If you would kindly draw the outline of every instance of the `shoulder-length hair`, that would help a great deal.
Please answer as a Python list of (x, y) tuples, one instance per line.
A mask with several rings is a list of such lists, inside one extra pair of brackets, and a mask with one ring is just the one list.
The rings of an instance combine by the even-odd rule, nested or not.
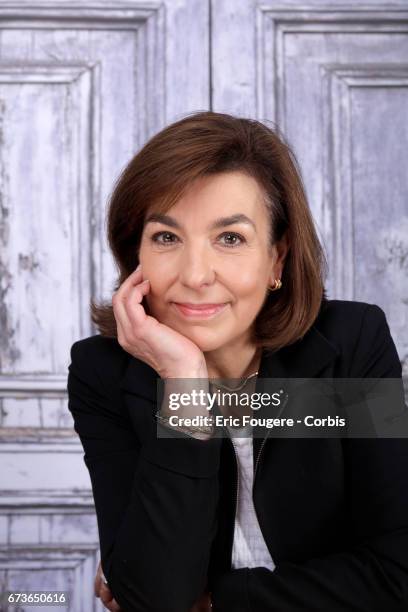
[[(273, 129), (254, 119), (236, 117), (222, 113), (204, 111), (188, 115), (166, 127), (150, 139), (125, 167), (115, 184), (110, 198), (107, 219), (108, 241), (118, 269), (115, 292), (138, 265), (138, 253), (147, 210), (152, 206), (159, 212), (166, 212), (182, 196), (184, 191), (195, 179), (210, 174), (240, 170), (256, 179), (264, 192), (269, 217), (270, 247), (285, 234), (289, 245), (281, 279), (283, 285), (279, 290), (269, 291), (252, 327), (254, 344), (273, 351), (301, 339), (315, 321), (323, 302), (327, 300), (324, 284), (328, 263), (316, 232), (306, 196), (297, 159), (277, 127)], [(111, 303), (98, 304), (91, 300), (91, 317), (102, 336), (117, 337), (116, 323)]]

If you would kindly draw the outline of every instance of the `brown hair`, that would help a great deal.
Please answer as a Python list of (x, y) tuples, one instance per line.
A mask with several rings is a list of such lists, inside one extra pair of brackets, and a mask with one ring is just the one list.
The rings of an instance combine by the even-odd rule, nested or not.
[[(253, 343), (273, 351), (293, 343), (304, 335), (315, 321), (323, 302), (327, 299), (324, 287), (327, 263), (313, 223), (297, 161), (294, 154), (277, 127), (271, 128), (256, 120), (236, 117), (222, 113), (204, 111), (188, 115), (167, 127), (151, 138), (130, 161), (117, 180), (110, 198), (108, 213), (108, 241), (119, 271), (115, 291), (138, 265), (138, 254), (146, 211), (153, 205), (161, 212), (167, 211), (182, 195), (184, 191), (195, 179), (210, 174), (236, 170), (244, 171), (257, 180), (264, 191), (270, 219), (270, 245), (275, 244), (286, 231), (289, 247), (283, 270), (281, 289), (269, 292), (253, 324)], [(92, 320), (103, 336), (117, 337), (116, 322), (111, 304), (97, 304), (91, 299)]]

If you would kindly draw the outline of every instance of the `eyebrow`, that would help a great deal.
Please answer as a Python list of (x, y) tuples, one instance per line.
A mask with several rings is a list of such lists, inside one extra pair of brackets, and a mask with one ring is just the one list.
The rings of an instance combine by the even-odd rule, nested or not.
[[(209, 229), (211, 230), (226, 227), (238, 223), (243, 223), (252, 226), (256, 232), (256, 227), (253, 221), (245, 215), (241, 213), (238, 213), (230, 216), (218, 218), (210, 224)], [(158, 213), (152, 213), (147, 218), (145, 224), (152, 222), (158, 222), (177, 229), (182, 229), (182, 226), (171, 216)]]

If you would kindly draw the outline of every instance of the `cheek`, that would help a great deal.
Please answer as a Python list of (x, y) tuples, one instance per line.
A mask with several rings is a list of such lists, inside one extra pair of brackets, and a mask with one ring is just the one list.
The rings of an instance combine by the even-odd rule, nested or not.
[(235, 302), (233, 305), (233, 313), (238, 320), (253, 320), (256, 316), (264, 303), (266, 290), (266, 286), (260, 278), (254, 278), (250, 278), (242, 279), (239, 288), (235, 292)]
[(174, 278), (174, 268), (168, 258), (163, 257), (161, 253), (159, 257), (155, 257), (153, 253), (141, 253), (140, 260), (142, 267), (142, 272), (143, 280), (149, 279), (150, 283), (150, 289), (149, 293), (156, 301), (160, 295), (161, 296), (165, 295), (171, 283), (169, 279)]
[(238, 258), (234, 261), (230, 261), (231, 266), (224, 266), (224, 272), (225, 270), (224, 278), (229, 280), (229, 281), (244, 292), (257, 290), (258, 292), (267, 283), (268, 271), (268, 261), (258, 253), (251, 253), (249, 257)]
[(149, 256), (145, 258), (142, 252), (139, 260), (142, 266), (142, 280), (148, 279), (150, 282), (150, 290), (148, 296), (154, 295), (155, 299), (158, 295), (162, 295), (166, 287), (166, 281), (167, 275), (163, 273), (162, 267), (155, 265), (154, 259)]
[(239, 279), (239, 287), (241, 292), (246, 294), (251, 293), (257, 292), (259, 288), (259, 279), (254, 275), (249, 276), (242, 275)]
[(254, 271), (253, 273), (246, 273), (244, 271), (241, 273), (236, 273), (235, 278), (235, 282), (231, 283), (231, 287), (237, 298), (252, 298), (256, 301), (260, 295), (264, 295), (266, 285), (262, 275), (258, 272)]

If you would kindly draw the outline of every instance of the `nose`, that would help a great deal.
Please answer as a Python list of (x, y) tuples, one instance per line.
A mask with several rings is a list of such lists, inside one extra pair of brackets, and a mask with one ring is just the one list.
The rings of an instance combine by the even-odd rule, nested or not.
[(186, 286), (197, 290), (203, 287), (210, 285), (214, 282), (216, 274), (215, 269), (215, 263), (210, 251), (205, 245), (198, 246), (196, 241), (194, 246), (187, 247), (183, 249), (183, 253), (179, 263), (179, 274), (180, 282)]

